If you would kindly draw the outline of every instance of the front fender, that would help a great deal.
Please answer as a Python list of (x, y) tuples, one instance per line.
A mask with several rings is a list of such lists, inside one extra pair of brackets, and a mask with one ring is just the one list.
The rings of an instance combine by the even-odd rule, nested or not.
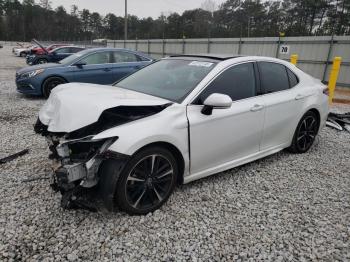
[(153, 143), (163, 142), (168, 143), (176, 147), (181, 153), (185, 161), (185, 166), (188, 166), (189, 160), (189, 151), (188, 124), (186, 114), (186, 107), (182, 105), (174, 105), (167, 108), (161, 112), (155, 115), (121, 125), (107, 130), (96, 135), (93, 139), (99, 139), (111, 137), (118, 137), (117, 141), (110, 146), (109, 150), (130, 156), (143, 147)]

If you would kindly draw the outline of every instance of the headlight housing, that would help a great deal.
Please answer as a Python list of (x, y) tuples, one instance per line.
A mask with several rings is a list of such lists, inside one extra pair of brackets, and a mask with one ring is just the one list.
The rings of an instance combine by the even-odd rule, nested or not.
[(44, 72), (46, 70), (42, 69), (39, 69), (25, 73), (24, 72), (21, 76), (21, 78), (31, 78), (36, 76)]

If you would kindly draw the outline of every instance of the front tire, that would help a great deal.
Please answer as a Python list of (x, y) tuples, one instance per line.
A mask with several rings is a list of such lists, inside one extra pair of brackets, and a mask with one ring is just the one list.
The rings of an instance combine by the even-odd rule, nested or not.
[(21, 52), (20, 55), (20, 57), (26, 57), (27, 54), (25, 52)]
[[(114, 195), (115, 204), (122, 210), (133, 215), (143, 215), (156, 210), (162, 206), (168, 199), (175, 187), (179, 170), (177, 162), (171, 152), (164, 148), (155, 146), (144, 149), (134, 155), (128, 162), (118, 176), (113, 175), (111, 176), (104, 174), (103, 177), (116, 177), (118, 181), (99, 181), (105, 184), (116, 183)], [(114, 172), (118, 172), (116, 169)]]
[(51, 91), (57, 86), (61, 84), (63, 84), (67, 82), (63, 79), (59, 77), (51, 77), (47, 79), (46, 79), (43, 84), (43, 95), (45, 98), (49, 98)]
[(48, 63), (48, 60), (46, 59), (38, 59), (36, 63), (37, 64), (44, 64)]
[(299, 122), (294, 135), (293, 139), (292, 144), (288, 149), (290, 152), (295, 153), (304, 153), (308, 151), (311, 147), (313, 145), (314, 141), (319, 129), (320, 122), (318, 117), (315, 112), (311, 111), (308, 111), (302, 118)]

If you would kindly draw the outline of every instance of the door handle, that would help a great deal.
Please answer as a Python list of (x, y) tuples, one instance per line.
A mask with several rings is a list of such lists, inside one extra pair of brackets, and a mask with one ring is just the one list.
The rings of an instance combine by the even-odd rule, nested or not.
[(103, 71), (108, 72), (112, 71), (111, 70), (110, 68), (106, 68), (104, 69), (103, 70)]
[(134, 66), (134, 69), (139, 69), (143, 66)]
[(261, 110), (265, 107), (264, 106), (259, 104), (256, 104), (250, 109), (252, 112), (256, 112)]
[(305, 98), (306, 96), (301, 94), (297, 94), (295, 98), (295, 100), (299, 100)]

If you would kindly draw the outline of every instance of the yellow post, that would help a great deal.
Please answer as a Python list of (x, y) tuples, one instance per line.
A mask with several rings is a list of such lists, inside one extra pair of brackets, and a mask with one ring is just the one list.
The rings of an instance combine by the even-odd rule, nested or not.
[(328, 86), (329, 90), (329, 103), (331, 104), (334, 97), (335, 88), (336, 88), (337, 79), (339, 74), (342, 57), (335, 57), (333, 61), (333, 64), (330, 75), (329, 80)]
[(298, 55), (296, 54), (292, 54), (290, 58), (290, 62), (295, 65), (297, 64), (298, 59)]

